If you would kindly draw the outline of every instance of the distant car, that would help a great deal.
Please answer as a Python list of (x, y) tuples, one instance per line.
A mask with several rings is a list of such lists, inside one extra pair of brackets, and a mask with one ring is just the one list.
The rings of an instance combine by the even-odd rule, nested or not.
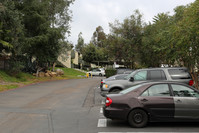
[(89, 76), (93, 75), (91, 76), (104, 76), (105, 74), (105, 72), (104, 68), (96, 68), (91, 71), (87, 72), (89, 75)]
[(104, 79), (101, 80), (100, 88), (102, 88), (103, 84), (105, 84), (107, 80), (108, 81), (115, 80), (124, 79), (124, 77), (125, 77), (130, 74), (116, 74), (118, 75), (114, 75), (108, 78)]
[(101, 95), (104, 96), (108, 93), (113, 93), (118, 92), (139, 83), (149, 81), (173, 81), (188, 84), (189, 84), (191, 87), (194, 83), (190, 74), (187, 68), (183, 67), (170, 67), (168, 68), (152, 68), (138, 69), (134, 71), (123, 79), (115, 81), (115, 80), (108, 81), (104, 83), (101, 89)]
[(115, 119), (122, 120), (127, 120), (129, 124), (133, 127), (142, 127), (146, 126), (148, 122), (168, 122), (181, 121), (179, 122), (186, 121), (199, 121), (199, 91), (191, 86), (181, 83), (170, 82), (166, 81), (167, 82), (151, 82), (139, 84), (122, 91), (117, 94), (111, 94), (107, 95), (104, 108), (103, 106), (103, 112), (105, 117), (115, 120)]

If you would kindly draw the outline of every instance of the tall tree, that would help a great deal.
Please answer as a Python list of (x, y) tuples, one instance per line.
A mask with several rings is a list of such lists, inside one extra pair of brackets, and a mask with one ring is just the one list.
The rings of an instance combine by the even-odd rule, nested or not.
[(107, 55), (108, 59), (108, 60), (118, 62), (116, 63), (121, 63), (123, 59), (124, 58), (126, 53), (124, 51), (124, 39), (121, 37), (120, 37), (113, 35), (108, 35), (106, 43), (107, 47), (107, 49), (106, 47), (107, 51), (105, 51)]
[(70, 31), (69, 30), (69, 26), (70, 14), (68, 13), (68, 9), (69, 5), (74, 1), (58, 0), (46, 0), (42, 1), (38, 0), (24, 0), (22, 4), (21, 3), (21, 7), (23, 14), (24, 23), (26, 31), (26, 42), (28, 45), (26, 50), (25, 51), (30, 58), (35, 58), (37, 63), (37, 71), (38, 71), (45, 67), (55, 63), (62, 50), (66, 48), (68, 43), (61, 43), (65, 41), (65, 34)]
[(199, 0), (196, 0), (195, 2), (187, 6), (183, 11), (183, 16), (181, 20), (176, 23), (176, 28), (174, 28), (173, 33), (173, 38), (175, 38), (176, 48), (177, 49), (176, 51), (178, 56), (178, 60), (184, 65), (189, 68), (192, 73), (196, 83), (197, 88), (198, 86), (198, 77), (197, 73), (194, 72), (199, 69), (199, 58), (199, 21), (198, 17), (199, 13)]
[(110, 24), (111, 32), (112, 35), (122, 38), (122, 44), (119, 45), (122, 45), (122, 52), (125, 53), (123, 57), (122, 57), (128, 67), (134, 68), (135, 62), (137, 61), (139, 55), (138, 55), (142, 41), (143, 24), (142, 15), (139, 11), (140, 10), (135, 10), (133, 15), (132, 15), (124, 20), (123, 23), (118, 23), (120, 22), (116, 21), (115, 24)]
[(96, 46), (102, 48), (106, 47), (105, 46), (104, 43), (105, 45), (106, 35), (104, 32), (103, 28), (100, 26), (99, 25), (96, 29), (96, 30), (93, 34), (91, 42)]
[(103, 61), (105, 59), (105, 55), (103, 50), (96, 47), (94, 44), (90, 43), (84, 47), (83, 50), (83, 55), (82, 53), (83, 57), (83, 60), (89, 63), (98, 63), (99, 61)]
[(12, 52), (13, 55), (16, 55), (21, 53), (20, 44), (21, 39), (22, 41), (23, 33), (23, 27), (21, 17), (21, 13), (17, 10), (13, 1), (7, 0), (3, 0), (1, 4), (0, 2), (0, 34), (1, 46), (1, 50), (2, 52), (3, 48), (13, 48), (8, 50), (10, 51), (8, 52)]
[(84, 40), (82, 36), (82, 32), (80, 32), (78, 36), (78, 39), (77, 44), (75, 48), (76, 50), (82, 54), (84, 45)]
[(14, 1), (6, 0), (2, 0), (0, 3), (0, 48), (1, 54), (5, 53), (5, 55), (11, 55), (10, 58), (10, 62), (9, 67), (10, 65), (10, 70), (13, 73), (19, 72), (22, 67), (23, 69), (22, 61), (19, 60), (19, 56), (23, 55), (22, 51), (24, 47), (24, 42), (23, 44), (24, 38), (24, 28), (22, 22), (22, 15), (20, 11), (16, 8), (15, 3)]
[[(159, 14), (153, 18), (153, 24), (150, 24), (145, 27), (143, 41), (142, 48), (142, 52), (141, 50), (142, 55), (141, 59), (144, 64), (149, 67), (158, 67), (162, 64), (169, 64), (169, 62), (167, 59), (167, 53), (169, 49), (170, 51), (169, 45), (170, 43), (168, 38), (170, 38), (169, 29), (169, 28), (171, 24), (171, 17), (167, 14), (169, 13), (161, 13)], [(146, 56), (146, 52), (149, 55), (151, 56)]]

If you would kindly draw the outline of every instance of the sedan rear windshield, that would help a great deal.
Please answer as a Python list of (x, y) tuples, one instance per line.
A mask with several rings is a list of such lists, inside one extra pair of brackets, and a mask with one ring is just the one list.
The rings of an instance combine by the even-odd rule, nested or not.
[(124, 90), (120, 91), (120, 94), (125, 94), (130, 92), (144, 85), (145, 84), (139, 84), (134, 86), (133, 86)]

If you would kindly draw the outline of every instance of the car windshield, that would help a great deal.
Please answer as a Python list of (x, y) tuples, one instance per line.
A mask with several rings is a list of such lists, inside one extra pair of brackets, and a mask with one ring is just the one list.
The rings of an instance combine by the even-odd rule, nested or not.
[(127, 80), (131, 78), (132, 76), (133, 78), (133, 76), (135, 72), (135, 71), (131, 73), (125, 77), (123, 78)]
[(134, 90), (144, 85), (145, 84), (138, 84), (136, 85), (131, 87), (124, 90), (120, 91), (120, 94), (124, 94), (129, 93), (129, 92)]

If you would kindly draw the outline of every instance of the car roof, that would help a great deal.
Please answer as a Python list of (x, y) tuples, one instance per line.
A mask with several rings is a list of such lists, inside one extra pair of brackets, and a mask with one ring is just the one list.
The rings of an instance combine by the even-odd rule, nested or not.
[[(160, 81), (155, 80), (153, 81), (149, 81), (143, 82), (143, 84), (152, 84), (150, 85), (155, 84), (162, 84), (166, 83), (167, 84), (171, 84), (171, 83), (184, 85), (189, 86), (187, 84), (179, 82), (173, 81), (162, 80)], [(142, 84), (142, 83), (141, 83), (141, 84)]]
[(138, 70), (153, 70), (162, 69), (160, 70), (166, 69), (164, 70), (169, 69), (188, 69), (185, 67), (157, 67), (153, 68), (149, 68), (137, 69)]

